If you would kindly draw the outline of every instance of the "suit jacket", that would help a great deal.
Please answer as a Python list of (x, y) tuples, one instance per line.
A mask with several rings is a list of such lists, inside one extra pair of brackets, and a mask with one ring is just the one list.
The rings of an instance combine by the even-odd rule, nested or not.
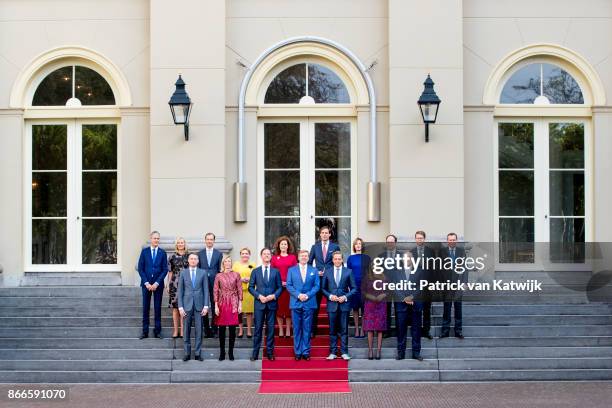
[[(454, 273), (454, 266), (453, 269), (447, 270), (448, 269), (443, 269), (440, 274), (440, 278), (444, 281), (449, 280), (453, 282), (459, 281), (464, 282), (468, 282), (468, 273), (467, 269), (462, 272), (464, 273)], [(462, 291), (445, 291), (442, 296), (444, 301), (456, 301), (461, 300)], [(453, 260), (453, 267), (455, 263), (455, 259), (460, 258), (465, 258), (466, 254), (465, 249), (459, 246), (455, 246), (455, 256)], [(440, 253), (440, 257), (442, 261), (442, 265), (444, 265), (447, 258), (451, 258), (449, 249), (446, 246), (441, 248)]]
[(183, 308), (187, 312), (188, 312), (195, 308), (198, 313), (205, 307), (210, 308), (210, 296), (208, 286), (207, 273), (208, 272), (200, 268), (196, 268), (195, 287), (192, 283), (190, 269), (186, 268), (182, 270), (179, 278), (177, 300), (179, 308)]
[(206, 248), (197, 253), (200, 260), (199, 267), (205, 270), (208, 274), (208, 280), (211, 286), (215, 283), (215, 278), (221, 269), (221, 259), (223, 259), (223, 254), (217, 249), (213, 248), (213, 252), (210, 258), (210, 266), (208, 263), (208, 258), (206, 255)]
[(332, 262), (332, 256), (333, 252), (341, 250), (339, 246), (331, 241), (328, 241), (328, 246), (326, 256), (324, 260), (323, 256), (323, 252), (322, 243), (319, 239), (315, 244), (312, 245), (310, 252), (308, 264), (313, 266), (313, 261), (316, 261), (316, 267), (318, 271), (324, 271), (333, 265)]
[(341, 269), (341, 276), (338, 284), (336, 284), (334, 273), (335, 267), (332, 266), (330, 269), (327, 269), (323, 277), (323, 285), (322, 289), (323, 293), (328, 300), (327, 303), (327, 310), (330, 312), (336, 312), (338, 308), (342, 311), (350, 311), (350, 302), (346, 302), (342, 303), (330, 301), (329, 298), (331, 295), (342, 296), (346, 296), (348, 301), (356, 293), (357, 289), (354, 277), (350, 269), (343, 266)]
[[(302, 281), (300, 265), (299, 264), (288, 269), (286, 288), (290, 295), (290, 309), (317, 309), (316, 295), (320, 289), (320, 279), (318, 279), (318, 272), (315, 267), (308, 265), (306, 267), (306, 278), (304, 282)], [(309, 298), (304, 302), (300, 301), (297, 296), (301, 294), (306, 294)]]
[[(268, 283), (266, 283), (263, 276), (263, 268), (260, 266), (255, 268), (251, 274), (248, 289), (255, 299), (254, 304), (254, 308), (258, 310), (263, 310), (267, 308), (270, 310), (277, 310), (277, 302), (283, 289), (279, 270), (270, 266)], [(275, 300), (264, 303), (260, 302), (259, 295), (267, 296), (268, 295), (275, 294)]]
[[(383, 265), (385, 281), (392, 283), (399, 283), (405, 280), (407, 280), (414, 283), (416, 289), (412, 290), (407, 289), (403, 290), (398, 289), (391, 291), (387, 290), (387, 299), (396, 303), (396, 311), (407, 311), (407, 304), (403, 301), (406, 297), (411, 296), (416, 299), (418, 299), (420, 294), (419, 287), (419, 273), (411, 273), (411, 270), (398, 269), (394, 263), (392, 267), (387, 268)], [(396, 249), (393, 259), (398, 255), (403, 258), (405, 253)], [(384, 258), (388, 257), (387, 251), (378, 255), (379, 258)]]
[(155, 260), (153, 260), (151, 252), (151, 247), (142, 248), (138, 263), (138, 272), (141, 278), (141, 287), (145, 287), (147, 282), (151, 284), (158, 283), (159, 287), (164, 287), (164, 279), (168, 271), (168, 266), (167, 255), (165, 251), (158, 247)]
[[(440, 280), (439, 273), (434, 266), (436, 257), (433, 250), (425, 245), (424, 244), (423, 257), (416, 271), (417, 284), (421, 280), (426, 280), (429, 282), (435, 282)], [(437, 291), (433, 293), (426, 288), (419, 292), (422, 301), (427, 301), (438, 300), (441, 293)], [(415, 247), (410, 250), (416, 262), (417, 261), (418, 255), (417, 247)], [(431, 259), (428, 266), (428, 259)]]

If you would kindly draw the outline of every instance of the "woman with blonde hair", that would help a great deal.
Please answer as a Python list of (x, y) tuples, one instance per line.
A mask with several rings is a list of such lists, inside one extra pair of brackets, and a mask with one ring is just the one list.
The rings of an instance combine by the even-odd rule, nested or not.
[(173, 338), (183, 337), (183, 333), (182, 320), (179, 313), (177, 299), (178, 289), (178, 285), (180, 274), (183, 269), (188, 268), (188, 260), (189, 254), (186, 241), (183, 237), (177, 237), (174, 244), (175, 248), (175, 253), (169, 258), (168, 263), (169, 264), (167, 277), (168, 281), (168, 285), (166, 285), (166, 289), (169, 296), (169, 308), (172, 308), (173, 328)]
[[(242, 313), (246, 317), (247, 334), (247, 338), (252, 338), (252, 330), (254, 307), (254, 298), (248, 291), (248, 285), (251, 274), (256, 265), (255, 263), (250, 261), (251, 251), (249, 248), (245, 247), (240, 250), (240, 260), (233, 263), (232, 270), (240, 274), (241, 278), (243, 294), (242, 305)], [(243, 338), (243, 325), (242, 316), (239, 316), (239, 331), (237, 337), (239, 338)]]
[(224, 255), (221, 264), (220, 272), (215, 277), (213, 292), (214, 303), (215, 323), (219, 329), (219, 334), (220, 350), (219, 361), (225, 360), (225, 328), (229, 327), (229, 347), (228, 354), (229, 360), (234, 360), (233, 352), (236, 335), (236, 327), (238, 324), (238, 317), (242, 310), (242, 303), (243, 295), (241, 279), (239, 274), (232, 270), (232, 260), (230, 256)]

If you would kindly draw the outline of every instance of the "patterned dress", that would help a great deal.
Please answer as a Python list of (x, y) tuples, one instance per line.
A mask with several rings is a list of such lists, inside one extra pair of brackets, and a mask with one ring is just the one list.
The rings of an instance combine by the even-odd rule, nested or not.
[[(248, 282), (242, 282), (242, 289), (243, 293), (242, 304), (242, 313), (254, 313), (254, 298), (248, 291)], [(240, 274), (241, 279), (249, 279), (252, 271), (255, 268), (256, 264), (251, 262), (245, 265), (239, 261), (235, 261), (233, 265), (232, 270)]]
[(234, 326), (238, 325), (238, 307), (243, 298), (242, 284), (240, 280), (240, 274), (231, 270), (230, 272), (219, 272), (215, 278), (213, 293), (214, 301), (219, 307), (219, 316), (215, 315), (215, 324), (218, 326)]
[(373, 286), (374, 280), (380, 279), (384, 281), (383, 275), (379, 275), (372, 279), (366, 276), (362, 283), (362, 291), (364, 295), (363, 330), (366, 331), (385, 331), (387, 328), (386, 322), (387, 318), (387, 303), (384, 298), (380, 302), (372, 298), (375, 297), (385, 292), (375, 290)]
[[(297, 265), (297, 260), (296, 256), (292, 254), (285, 255), (287, 256), (274, 255), (271, 260), (271, 266), (279, 270), (282, 283), (286, 283), (288, 274), (288, 269), (293, 266)], [(289, 306), (290, 297), (288, 292), (285, 288), (279, 297), (278, 302), (277, 316), (289, 318), (291, 317), (291, 312)]]
[(170, 257), (168, 262), (169, 266), (169, 271), (172, 272), (172, 278), (168, 281), (169, 291), (169, 303), (168, 307), (178, 309), (177, 299), (178, 291), (178, 284), (181, 271), (185, 268), (188, 268), (188, 262), (189, 252), (182, 255), (175, 253)]

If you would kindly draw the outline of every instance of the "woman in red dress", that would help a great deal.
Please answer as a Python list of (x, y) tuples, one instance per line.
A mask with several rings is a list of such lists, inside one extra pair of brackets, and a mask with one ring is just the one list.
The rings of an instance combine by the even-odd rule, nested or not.
[(236, 328), (239, 322), (238, 317), (241, 312), (241, 305), (243, 297), (241, 278), (239, 273), (232, 271), (232, 261), (230, 257), (226, 255), (222, 259), (220, 272), (215, 277), (213, 293), (215, 306), (215, 323), (219, 329), (220, 354), (219, 361), (225, 360), (225, 341), (226, 325), (229, 329), (229, 348), (228, 352), (229, 360), (234, 360), (233, 350), (236, 336)]
[[(274, 245), (274, 255), (271, 260), (271, 266), (279, 270), (283, 287), (285, 288), (288, 274), (288, 269), (293, 266), (297, 265), (297, 259), (295, 255), (295, 248), (290, 238), (286, 236), (281, 236), (276, 241)], [(277, 323), (279, 327), (279, 337), (291, 337), (291, 311), (289, 307), (289, 303), (290, 297), (287, 290), (283, 290), (278, 300), (277, 319)]]

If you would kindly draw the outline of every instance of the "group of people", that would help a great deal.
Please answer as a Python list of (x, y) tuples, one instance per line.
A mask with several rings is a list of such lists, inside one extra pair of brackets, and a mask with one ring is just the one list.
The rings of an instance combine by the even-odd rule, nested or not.
[[(264, 248), (259, 252), (260, 266), (252, 262), (250, 248), (241, 248), (237, 262), (214, 248), (215, 234), (207, 233), (204, 238), (205, 247), (197, 253), (190, 253), (183, 238), (176, 238), (174, 252), (169, 259), (165, 251), (159, 247), (160, 233), (154, 230), (150, 236), (151, 245), (141, 251), (138, 266), (141, 282), (143, 305), (142, 339), (149, 337), (150, 304), (153, 297), (155, 319), (154, 336), (161, 339), (161, 306), (164, 290), (168, 293), (173, 319), (173, 337), (184, 339), (184, 362), (191, 358), (191, 338), (192, 322), (195, 329), (194, 359), (202, 361), (202, 337), (218, 337), (220, 347), (219, 360), (234, 360), (235, 337), (253, 338), (251, 361), (258, 360), (265, 330), (265, 350), (267, 359), (274, 360), (274, 329), (277, 322), (280, 337), (290, 337), (293, 328), (294, 360), (310, 360), (311, 338), (317, 334), (319, 309), (325, 296), (329, 328), (329, 361), (339, 357), (349, 361), (348, 342), (349, 317), (352, 311), (356, 337), (368, 337), (368, 359), (381, 359), (382, 338), (391, 335), (392, 306), (395, 311), (395, 330), (397, 338), (397, 359), (405, 359), (407, 327), (411, 326), (412, 358), (421, 360), (421, 336), (431, 338), (431, 299), (411, 292), (388, 292), (375, 290), (373, 281), (381, 278), (372, 274), (371, 257), (364, 253), (364, 240), (355, 238), (352, 246), (353, 254), (345, 260), (339, 246), (330, 240), (331, 230), (324, 225), (319, 231), (319, 238), (309, 251), (304, 249), (296, 251), (290, 237), (284, 236), (278, 238), (272, 248)], [(455, 307), (455, 336), (461, 338), (461, 301), (444, 302), (443, 326), (440, 337), (449, 337), (451, 307)], [(386, 269), (381, 279), (387, 281), (427, 277), (432, 272), (421, 267), (407, 276), (404, 270)], [(425, 233), (419, 230), (415, 235), (416, 246), (412, 251), (412, 257), (434, 257), (432, 250), (425, 245)], [(386, 250), (378, 256), (394, 258), (398, 254), (396, 237), (391, 234), (386, 237)], [(463, 250), (456, 246), (457, 234), (448, 233), (446, 256), (460, 257)], [(229, 346), (226, 354), (226, 332), (229, 332)], [(374, 349), (374, 338), (378, 340)]]

